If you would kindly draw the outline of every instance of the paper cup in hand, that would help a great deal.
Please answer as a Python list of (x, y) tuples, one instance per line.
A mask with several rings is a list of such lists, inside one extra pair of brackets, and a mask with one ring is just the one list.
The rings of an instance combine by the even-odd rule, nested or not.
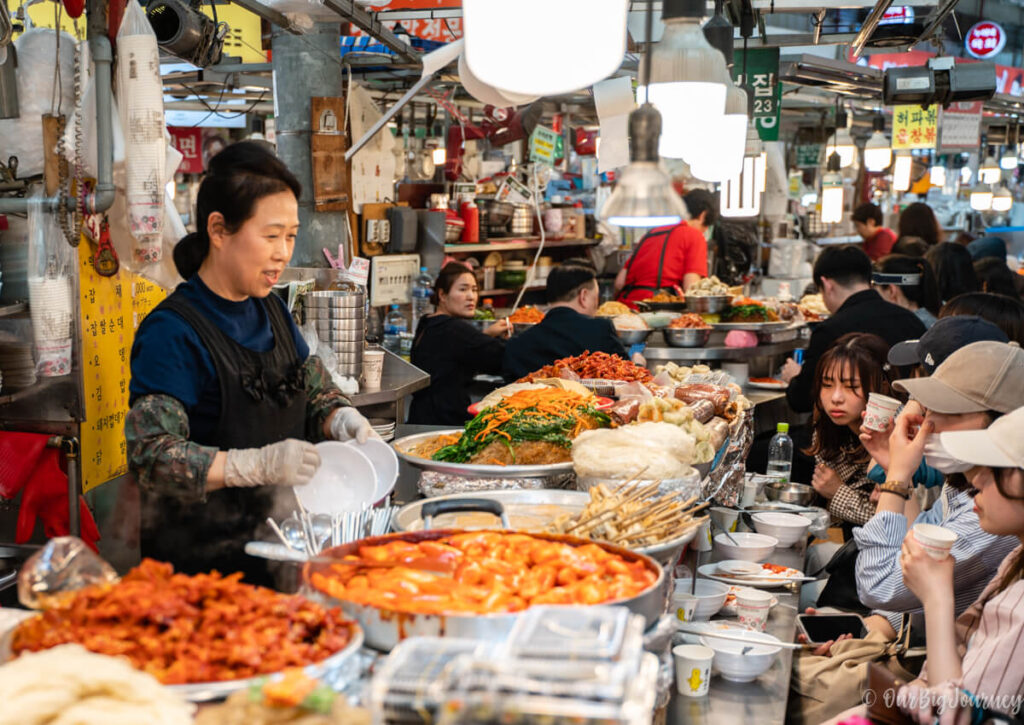
[(915, 539), (925, 550), (928, 555), (937, 560), (945, 559), (949, 554), (957, 538), (957, 534), (949, 529), (940, 526), (929, 524), (915, 524), (912, 530)]
[(707, 695), (711, 676), (711, 667), (714, 656), (714, 650), (701, 645), (677, 645), (672, 651), (674, 660), (677, 689), (680, 694), (689, 697), (702, 697)]
[(740, 626), (756, 631), (764, 631), (771, 606), (772, 595), (766, 591), (749, 588), (743, 588), (736, 592), (736, 607)]
[(870, 393), (867, 404), (863, 423), (863, 427), (876, 432), (885, 432), (895, 417), (901, 405), (900, 401), (893, 398), (876, 393)]
[(380, 390), (381, 384), (385, 351), (379, 348), (368, 348), (363, 351), (363, 364), (362, 376), (365, 390)]

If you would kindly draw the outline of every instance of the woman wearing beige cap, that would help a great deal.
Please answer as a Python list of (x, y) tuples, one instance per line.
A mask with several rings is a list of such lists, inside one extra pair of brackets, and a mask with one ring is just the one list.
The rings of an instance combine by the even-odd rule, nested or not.
[[(988, 587), (968, 610), (954, 620), (953, 565), (949, 558), (935, 561), (910, 534), (904, 541), (901, 560), (905, 581), (923, 602), (926, 618), (928, 659), (919, 679), (900, 692), (907, 705), (902, 708), (921, 722), (933, 722), (932, 708), (910, 708), (912, 697), (922, 703), (925, 687), (948, 698), (960, 694), (977, 709), (988, 709), (1005, 713), (1016, 712), (1024, 702), (1024, 659), (1019, 651), (1024, 635), (1024, 562), (1021, 545), (1008, 555)], [(1001, 536), (1012, 536), (1024, 543), (1024, 412), (1024, 406), (1003, 417), (983, 431), (945, 432), (940, 436), (943, 447), (953, 456), (973, 466), (967, 474), (974, 489), (974, 508), (984, 531)]]
[[(954, 564), (951, 557), (933, 559), (910, 532), (902, 544), (901, 563), (904, 579), (925, 606), (927, 637), (927, 660), (919, 678), (898, 691), (894, 704), (918, 723), (949, 723), (986, 722), (992, 713), (1016, 714), (1024, 703), (1024, 659), (1019, 652), (1024, 633), (1024, 483), (1024, 406), (998, 419), (985, 430), (944, 432), (939, 437), (947, 453), (971, 466), (967, 473), (973, 488), (974, 507), (983, 530), (993, 535), (1016, 538), (1018, 546), (1006, 556), (998, 571), (973, 604), (957, 618), (954, 614)], [(864, 710), (864, 706), (842, 713), (831, 722), (840, 722)], [(873, 693), (890, 701), (891, 693)]]

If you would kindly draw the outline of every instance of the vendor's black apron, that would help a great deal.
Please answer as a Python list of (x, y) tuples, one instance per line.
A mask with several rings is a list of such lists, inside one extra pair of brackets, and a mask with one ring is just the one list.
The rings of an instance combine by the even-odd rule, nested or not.
[(671, 229), (653, 232), (646, 235), (632, 255), (626, 265), (627, 271), (632, 265), (638, 253), (644, 245), (656, 238), (666, 237), (663, 243), (661, 252), (658, 263), (656, 281), (655, 285), (649, 285), (631, 284), (624, 286), (616, 299), (623, 300), (634, 290), (650, 290), (656, 294), (662, 287), (664, 260), (669, 246), (667, 237), (672, 233), (674, 227)]
[[(191, 438), (193, 442), (222, 450), (260, 447), (289, 438), (304, 438), (306, 398), (302, 377), (302, 369), (287, 318), (280, 305), (269, 299), (260, 300), (271, 322), (275, 345), (269, 352), (254, 352), (234, 342), (180, 294), (174, 293), (158, 306), (178, 313), (193, 327), (212, 357), (219, 382), (221, 401), (219, 420), (215, 433), (208, 439)], [(205, 502), (184, 503), (175, 498), (142, 491), (141, 555), (173, 563), (177, 571), (196, 573), (215, 569), (226, 575), (241, 570), (247, 583), (273, 585), (266, 560), (244, 554), (245, 542), (256, 539), (258, 529), (265, 529), (275, 496), (293, 496), (289, 488), (277, 486), (219, 489), (208, 494)], [(284, 508), (293, 508), (290, 498)]]

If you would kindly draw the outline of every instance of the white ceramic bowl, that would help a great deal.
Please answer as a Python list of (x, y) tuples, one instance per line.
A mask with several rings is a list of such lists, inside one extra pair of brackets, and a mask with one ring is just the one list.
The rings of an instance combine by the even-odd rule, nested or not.
[[(713, 664), (714, 671), (720, 673), (723, 678), (735, 682), (750, 682), (769, 670), (781, 649), (778, 645), (781, 641), (769, 634), (751, 631), (737, 627), (726, 631), (729, 635), (743, 637), (748, 643), (705, 636), (700, 637), (700, 643), (712, 649), (715, 653)], [(740, 654), (744, 648), (753, 645), (753, 649), (745, 654)]]
[[(706, 621), (719, 612), (723, 606), (730, 590), (728, 585), (706, 579), (697, 579), (694, 594), (698, 600), (693, 615), (693, 621)], [(678, 591), (689, 593), (691, 584), (690, 579), (680, 580)]]
[(802, 516), (792, 514), (773, 512), (764, 512), (751, 515), (755, 529), (758, 533), (770, 536), (777, 539), (779, 547), (786, 548), (791, 547), (806, 536), (811, 524), (810, 520)]
[(736, 543), (732, 543), (725, 533), (714, 536), (714, 547), (721, 551), (724, 556), (729, 559), (736, 559), (755, 562), (764, 562), (769, 558), (779, 542), (775, 537), (760, 534), (745, 532), (731, 533), (732, 538)]

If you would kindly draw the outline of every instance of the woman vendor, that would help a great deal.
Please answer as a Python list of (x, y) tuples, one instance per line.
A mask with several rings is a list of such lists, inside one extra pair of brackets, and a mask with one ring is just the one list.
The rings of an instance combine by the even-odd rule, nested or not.
[(478, 298), (477, 282), (471, 270), (463, 264), (453, 262), (444, 266), (435, 282), (431, 300), (437, 311), (421, 319), (415, 334), (410, 362), (431, 375), (431, 386), (414, 394), (408, 420), (411, 424), (463, 425), (470, 416), (466, 411), (471, 402), (468, 389), (473, 377), (479, 373), (500, 374), (505, 344), (502, 338), (507, 336), (510, 328), (507, 319), (496, 322), (482, 332), (466, 321), (473, 318)]
[(311, 355), (283, 302), (271, 291), (292, 256), (298, 225), (299, 182), (282, 162), (258, 143), (244, 142), (230, 146), (212, 159), (197, 196), (197, 232), (185, 236), (174, 249), (174, 263), (185, 281), (145, 318), (139, 328), (131, 354), (130, 409), (126, 419), (127, 462), (142, 491), (141, 555), (169, 562), (186, 574), (216, 569), (226, 574), (242, 570), (248, 583), (272, 585), (266, 561), (245, 555), (244, 546), (264, 525), (278, 494), (284, 497), (276, 516), (295, 507), (290, 486), (307, 484), (321, 463), (312, 442), (326, 439), (366, 441), (373, 429), (332, 383), (319, 358)]

